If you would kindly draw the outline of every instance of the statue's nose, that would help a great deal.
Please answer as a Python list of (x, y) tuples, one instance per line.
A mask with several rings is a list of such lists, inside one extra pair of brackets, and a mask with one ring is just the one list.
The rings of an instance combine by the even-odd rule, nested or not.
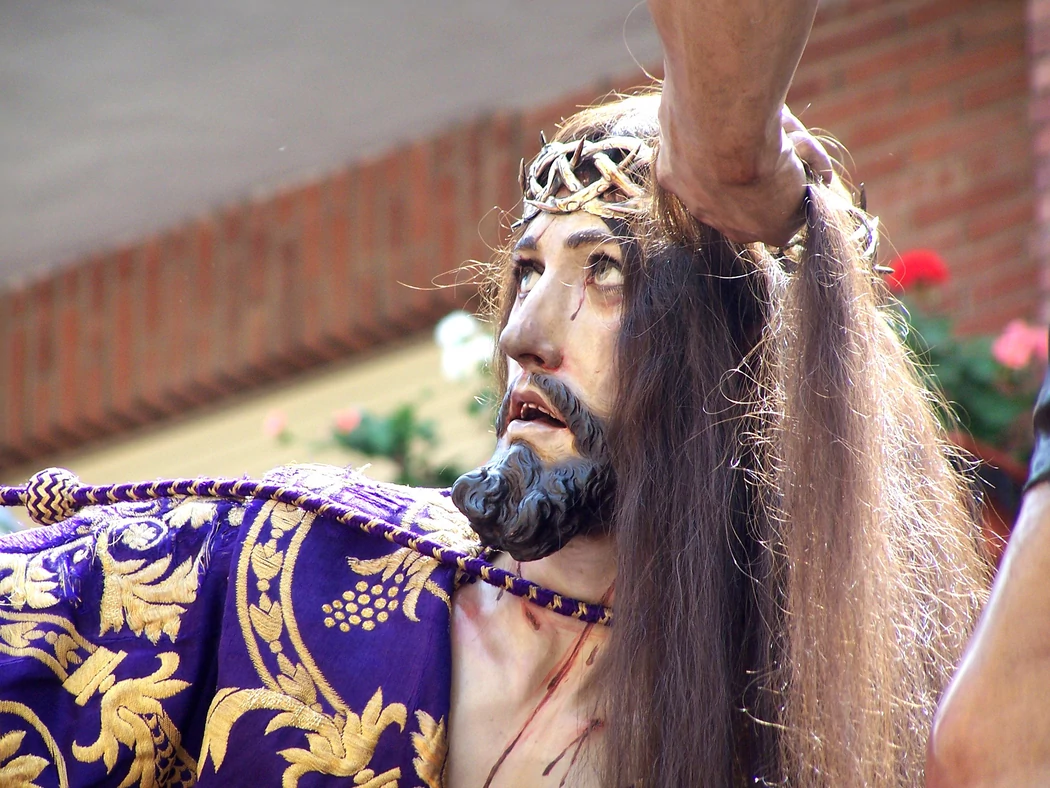
[(514, 310), (499, 339), (500, 349), (506, 356), (514, 360), (524, 369), (551, 371), (558, 369), (562, 365), (563, 357), (561, 323), (565, 317), (559, 314), (559, 300), (549, 287), (541, 285), (534, 289)]

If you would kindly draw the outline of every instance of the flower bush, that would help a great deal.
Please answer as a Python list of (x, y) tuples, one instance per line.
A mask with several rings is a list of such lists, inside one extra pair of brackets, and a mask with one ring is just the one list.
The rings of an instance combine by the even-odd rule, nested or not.
[(931, 387), (943, 394), (950, 410), (940, 413), (949, 429), (961, 429), (978, 442), (1026, 464), (1031, 453), (1031, 431), (1030, 414), (1047, 362), (1047, 328), (1032, 325), (1020, 319), (1011, 321), (999, 335), (957, 335), (951, 318), (941, 308), (940, 289), (950, 278), (947, 266), (934, 251), (921, 249), (903, 253), (892, 265), (893, 273), (886, 276), (887, 285), (901, 299), (906, 323), (906, 341), (920, 362)]
[[(417, 403), (405, 403), (382, 415), (358, 407), (347, 407), (333, 414), (329, 437), (318, 446), (335, 446), (369, 458), (390, 460), (395, 468), (395, 482), (411, 486), (448, 487), (467, 470), (454, 465), (437, 461), (433, 458), (439, 442), (434, 421), (420, 417)], [(496, 407), (488, 365), (492, 355), (493, 337), (478, 320), (465, 311), (457, 310), (444, 317), (435, 328), (434, 338), (441, 351), (442, 374), (451, 381), (477, 381), (478, 393), (465, 404), (466, 411), (490, 423)], [(271, 410), (264, 418), (262, 429), (266, 436), (283, 443), (295, 442), (283, 411)]]

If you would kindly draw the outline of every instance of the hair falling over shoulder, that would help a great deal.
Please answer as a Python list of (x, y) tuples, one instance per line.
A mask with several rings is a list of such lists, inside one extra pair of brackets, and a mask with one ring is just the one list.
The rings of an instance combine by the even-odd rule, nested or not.
[[(625, 228), (625, 301), (618, 357), (620, 388), (609, 436), (617, 482), (614, 528), (619, 554), (613, 629), (598, 689), (606, 726), (599, 760), (604, 784), (611, 788), (754, 785), (818, 788), (920, 786), (932, 714), (976, 620), (988, 582), (967, 482), (952, 469), (947, 441), (903, 344), (888, 294), (858, 238), (861, 213), (842, 184), (810, 186), (801, 244), (790, 251), (738, 246), (691, 218), (676, 199), (654, 184), (651, 212)], [(656, 143), (658, 95), (648, 94), (585, 110), (564, 123), (559, 140), (633, 134)], [(496, 302), (497, 321), (504, 323), (514, 292), (505, 280)]]

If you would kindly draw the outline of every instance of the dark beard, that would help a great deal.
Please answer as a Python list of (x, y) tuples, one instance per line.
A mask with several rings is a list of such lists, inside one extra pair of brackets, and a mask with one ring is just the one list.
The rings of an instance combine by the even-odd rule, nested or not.
[[(605, 531), (609, 517), (614, 489), (614, 480), (601, 421), (560, 381), (546, 375), (532, 375), (532, 381), (561, 415), (573, 436), (579, 457), (552, 464), (545, 463), (528, 444), (516, 442), (497, 452), (487, 464), (460, 477), (452, 487), (452, 501), (467, 517), (483, 544), (507, 552), (518, 561), (535, 561), (559, 550), (574, 536)], [(509, 391), (503, 400), (497, 420), (497, 430), (500, 437), (506, 430), (510, 397)]]

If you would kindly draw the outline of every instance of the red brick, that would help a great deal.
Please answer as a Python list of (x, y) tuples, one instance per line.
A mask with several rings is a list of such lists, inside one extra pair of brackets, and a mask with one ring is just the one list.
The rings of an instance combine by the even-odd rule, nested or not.
[(831, 30), (824, 28), (814, 29), (806, 48), (803, 57), (810, 62), (819, 61), (853, 52), (862, 47), (867, 47), (896, 35), (905, 29), (905, 19), (903, 14), (894, 9), (889, 15), (866, 19), (862, 25), (851, 21), (837, 29)]
[(877, 11), (894, 4), (883, 0), (839, 0), (836, 2), (822, 3), (818, 6), (818, 10), (814, 24), (814, 28), (819, 28), (830, 24), (835, 21), (845, 18), (852, 19), (867, 11)]
[(352, 331), (374, 330), (377, 310), (377, 260), (376, 223), (378, 184), (383, 175), (374, 162), (363, 164), (357, 171), (354, 183), (353, 213), (351, 222), (352, 236), (351, 248), (356, 250), (354, 280), (357, 293), (357, 308), (353, 316)]
[(1000, 75), (998, 79), (987, 84), (970, 88), (964, 91), (962, 98), (962, 108), (967, 111), (980, 109), (993, 104), (1009, 101), (1021, 104), (1027, 100), (1027, 75), (1022, 68), (1008, 68)]
[(3, 346), (1, 350), (4, 359), (2, 396), (4, 401), (3, 428), (0, 432), (0, 445), (19, 449), (26, 444), (26, 423), (24, 410), (27, 358), (27, 332), (25, 322), (27, 317), (26, 292), (20, 288), (15, 288), (0, 295), (0, 324), (3, 328)]
[(969, 7), (983, 2), (983, 0), (931, 0), (933, 1), (917, 4), (908, 11), (906, 15), (908, 26), (912, 28), (920, 27), (944, 21), (946, 19), (954, 19)]
[(351, 221), (353, 189), (353, 175), (349, 169), (340, 172), (329, 183), (327, 213), (328, 236), (330, 245), (329, 254), (331, 262), (329, 289), (331, 314), (328, 323), (328, 339), (345, 344), (351, 317), (351, 306), (354, 302), (354, 262), (356, 254), (351, 242)]
[(887, 111), (902, 96), (899, 87), (891, 84), (829, 96), (823, 100), (817, 101), (804, 113), (798, 116), (808, 127), (817, 127), (832, 130), (841, 128), (847, 124), (852, 125), (862, 123), (864, 119), (874, 114), (885, 117)]
[(916, 36), (904, 36), (896, 37), (869, 55), (866, 50), (857, 51), (857, 58), (844, 68), (844, 77), (846, 84), (852, 86), (875, 78), (890, 77), (897, 78), (912, 71), (911, 66), (944, 58), (952, 43), (952, 37), (950, 31), (942, 29), (935, 29)]
[(81, 305), (76, 269), (66, 269), (58, 275), (56, 305), (58, 322), (56, 367), (58, 402), (57, 423), (66, 431), (77, 431), (80, 397), (78, 359), (79, 337), (81, 330)]
[(1031, 196), (1026, 193), (1012, 199), (987, 206), (978, 214), (970, 218), (967, 225), (967, 237), (971, 240), (980, 240), (993, 235), (1019, 227), (1029, 227), (1032, 223), (1034, 211)]
[(807, 64), (802, 63), (796, 73), (787, 97), (787, 104), (795, 110), (800, 111), (815, 98), (823, 95), (830, 89), (830, 77), (829, 70), (821, 63), (816, 63), (813, 67), (807, 68)]
[(911, 92), (919, 96), (927, 96), (952, 84), (960, 83), (966, 78), (984, 73), (1024, 57), (1023, 41), (1019, 39), (992, 43), (946, 60), (937, 65), (918, 72), (911, 78), (909, 85)]
[(300, 296), (299, 307), (301, 314), (303, 340), (308, 348), (319, 348), (323, 332), (323, 325), (327, 309), (327, 288), (324, 278), (324, 231), (322, 219), (322, 183), (313, 183), (304, 188), (300, 200), (301, 254), (298, 289)]
[(1002, 119), (997, 115), (983, 116), (965, 116), (957, 123), (938, 131), (924, 134), (908, 144), (906, 148), (910, 161), (919, 162), (941, 159), (994, 139), (1002, 133)]
[(166, 296), (162, 302), (163, 318), (162, 337), (164, 361), (160, 368), (161, 386), (163, 393), (168, 399), (185, 381), (186, 360), (188, 356), (188, 323), (187, 306), (195, 296), (195, 291), (186, 273), (190, 268), (188, 235), (186, 226), (180, 226), (165, 234), (161, 247), (162, 288)]
[(113, 358), (111, 374), (112, 396), (112, 406), (119, 412), (128, 410), (133, 399), (132, 380), (132, 368), (134, 360), (133, 343), (137, 331), (133, 323), (132, 310), (136, 295), (132, 284), (133, 270), (133, 251), (126, 248), (116, 255), (111, 270), (111, 277), (114, 287), (111, 316), (106, 327), (108, 342), (112, 348)]
[(854, 146), (866, 146), (905, 136), (912, 132), (934, 126), (943, 120), (952, 116), (954, 109), (953, 102), (948, 99), (939, 99), (901, 111), (884, 119), (870, 122), (854, 131), (850, 139), (850, 144)]
[(217, 277), (217, 227), (211, 218), (197, 221), (193, 230), (197, 305), (193, 339), (191, 372), (193, 382), (202, 385), (211, 381), (217, 353), (216, 349), (223, 344), (211, 329), (215, 322), (215, 314), (222, 295), (218, 291), (220, 281)]
[(993, 39), (1009, 38), (1024, 41), (1027, 27), (1024, 3), (1017, 0), (1000, 0), (1000, 2), (986, 3), (958, 17), (955, 26), (959, 43), (964, 47)]
[(992, 181), (976, 184), (967, 189), (928, 203), (916, 209), (915, 214), (916, 223), (920, 226), (932, 224), (965, 212), (972, 209), (977, 209), (1017, 191), (1017, 178), (1007, 177)]

